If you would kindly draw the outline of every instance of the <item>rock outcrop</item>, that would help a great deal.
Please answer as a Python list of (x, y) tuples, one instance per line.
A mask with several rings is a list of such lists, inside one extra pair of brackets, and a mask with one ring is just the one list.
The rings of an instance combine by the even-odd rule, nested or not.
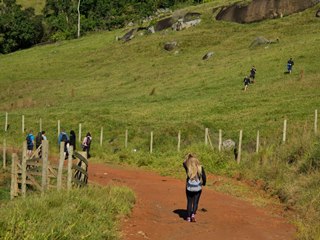
[(259, 21), (266, 19), (276, 18), (281, 17), (302, 11), (308, 8), (315, 6), (317, 3), (313, 0), (254, 0), (247, 5), (239, 3), (226, 7), (223, 7), (217, 15), (216, 18), (218, 20), (222, 20), (235, 22), (240, 23), (249, 23)]

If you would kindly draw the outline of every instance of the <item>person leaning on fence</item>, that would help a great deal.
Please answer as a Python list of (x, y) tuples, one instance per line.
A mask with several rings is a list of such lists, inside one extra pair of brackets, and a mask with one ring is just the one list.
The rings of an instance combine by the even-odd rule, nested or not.
[(27, 144), (27, 155), (30, 157), (32, 154), (33, 149), (34, 145), (34, 140), (35, 140), (33, 135), (33, 131), (31, 130), (30, 129), (29, 133), (26, 138)]
[(91, 157), (90, 152), (90, 150), (92, 139), (90, 132), (88, 132), (84, 138), (82, 144), (82, 148), (84, 152), (85, 150), (87, 154), (87, 158), (90, 158)]
[(37, 134), (35, 142), (36, 142), (36, 149), (40, 149), (38, 151), (38, 155), (40, 159), (42, 156), (41, 146), (43, 138), (42, 140), (42, 134), (41, 132), (37, 132), (39, 133)]
[(198, 207), (199, 202), (202, 191), (202, 186), (206, 186), (206, 175), (204, 169), (200, 163), (200, 162), (193, 154), (189, 153), (186, 157), (183, 163), (183, 167), (184, 167), (187, 175), (186, 182), (186, 186), (187, 208), (187, 216), (186, 220), (189, 222), (196, 222), (196, 214)]

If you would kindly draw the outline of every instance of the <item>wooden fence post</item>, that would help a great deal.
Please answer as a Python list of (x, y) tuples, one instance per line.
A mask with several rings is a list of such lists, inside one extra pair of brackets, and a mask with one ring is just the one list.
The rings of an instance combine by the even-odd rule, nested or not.
[(60, 134), (60, 120), (58, 120), (58, 127), (57, 129), (58, 133), (58, 137)]
[(208, 144), (208, 128), (205, 128), (205, 146), (209, 145)]
[(13, 153), (12, 156), (11, 174), (11, 181), (10, 198), (11, 200), (16, 196), (17, 192), (17, 168), (16, 170), (17, 161), (18, 157), (16, 153)]
[(62, 188), (62, 178), (63, 166), (65, 158), (64, 153), (64, 142), (61, 142), (60, 145), (60, 153), (58, 169), (57, 180), (57, 189), (59, 192)]
[(240, 130), (239, 138), (238, 153), (237, 159), (237, 163), (240, 164), (241, 158), (241, 154), (242, 140), (242, 130)]
[(5, 133), (7, 131), (8, 121), (8, 112), (6, 112), (5, 117), (5, 129), (4, 127)]
[(25, 129), (25, 117), (26, 116), (22, 115), (22, 133), (24, 133)]
[(285, 143), (286, 142), (286, 138), (287, 126), (287, 119), (284, 120), (283, 131), (283, 137), (282, 142)]
[(79, 136), (78, 134), (79, 138), (79, 142), (82, 143), (81, 133), (82, 129), (81, 128), (82, 126), (80, 122), (79, 127)]
[(22, 175), (21, 192), (23, 197), (27, 196), (26, 195), (26, 173), (27, 157), (27, 143), (25, 140), (23, 143), (22, 161)]
[(259, 133), (259, 129), (257, 132), (256, 145), (256, 153), (260, 152), (259, 151), (260, 140), (259, 137), (260, 139)]
[(48, 142), (47, 140), (43, 140), (42, 143), (42, 181), (41, 190), (43, 194), (48, 188), (48, 181), (47, 183), (48, 175)]
[(125, 148), (129, 147), (128, 146), (128, 131), (126, 128), (125, 135)]
[(6, 166), (6, 139), (4, 139), (3, 142), (3, 167), (5, 170)]
[(317, 125), (318, 117), (318, 112), (319, 111), (315, 110), (315, 114), (314, 125), (314, 131), (317, 136), (317, 127), (318, 123)]
[(100, 140), (100, 145), (102, 148), (103, 140), (103, 127), (101, 127)]
[(219, 152), (221, 152), (222, 146), (222, 131), (220, 128), (219, 133), (219, 145), (218, 146)]
[(150, 138), (150, 153), (154, 152), (153, 151), (153, 131), (151, 131)]
[(68, 191), (71, 190), (72, 184), (72, 160), (73, 150), (73, 146), (70, 146), (69, 149), (68, 164), (68, 169), (67, 184), (67, 189)]
[(181, 138), (181, 132), (179, 129), (178, 136), (178, 140), (177, 151), (180, 152)]

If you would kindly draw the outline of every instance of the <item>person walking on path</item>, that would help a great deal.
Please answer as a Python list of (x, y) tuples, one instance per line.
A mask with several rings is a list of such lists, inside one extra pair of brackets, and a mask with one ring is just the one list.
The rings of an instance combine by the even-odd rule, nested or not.
[(92, 139), (90, 132), (88, 132), (84, 138), (82, 143), (82, 147), (83, 151), (86, 151), (87, 153), (87, 158), (89, 159), (91, 157), (90, 152), (90, 150)]
[(291, 74), (294, 63), (295, 62), (291, 59), (293, 58), (290, 58), (287, 63), (287, 69), (289, 74)]
[(32, 129), (31, 131), (30, 129), (29, 133), (26, 138), (27, 144), (27, 154), (30, 158), (31, 157), (34, 145), (34, 141), (35, 139), (33, 133)]
[(255, 78), (256, 70), (255, 66), (252, 66), (251, 70), (250, 71), (250, 78), (252, 83), (256, 82), (255, 81)]
[(206, 186), (206, 175), (204, 169), (200, 163), (200, 162), (193, 154), (189, 153), (183, 163), (183, 166), (185, 169), (187, 177), (186, 180), (186, 186), (187, 208), (187, 219), (185, 219), (189, 222), (196, 222), (196, 214), (198, 207), (199, 202), (202, 191), (202, 186)]
[(244, 81), (243, 79), (244, 85), (244, 91), (246, 91), (248, 87), (248, 86), (250, 83), (250, 78), (247, 77), (249, 76), (245, 76)]

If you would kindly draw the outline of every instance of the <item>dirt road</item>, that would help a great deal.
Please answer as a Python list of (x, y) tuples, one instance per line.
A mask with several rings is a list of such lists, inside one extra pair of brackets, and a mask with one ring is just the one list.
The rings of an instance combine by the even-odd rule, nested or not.
[(135, 192), (137, 197), (137, 201), (131, 216), (122, 223), (122, 240), (140, 240), (144, 239), (161, 240), (205, 239), (212, 240), (272, 240), (284, 240), (295, 239), (295, 228), (280, 216), (274, 216), (265, 209), (259, 208), (254, 206), (249, 203), (224, 194), (218, 193), (204, 187), (199, 206), (196, 223), (189, 223), (184, 220), (186, 204), (185, 191), (185, 181), (172, 178), (160, 176), (154, 173), (135, 169), (128, 169), (100, 164), (91, 164), (89, 171), (89, 180), (104, 185), (111, 183), (118, 184), (123, 184), (132, 188)]

